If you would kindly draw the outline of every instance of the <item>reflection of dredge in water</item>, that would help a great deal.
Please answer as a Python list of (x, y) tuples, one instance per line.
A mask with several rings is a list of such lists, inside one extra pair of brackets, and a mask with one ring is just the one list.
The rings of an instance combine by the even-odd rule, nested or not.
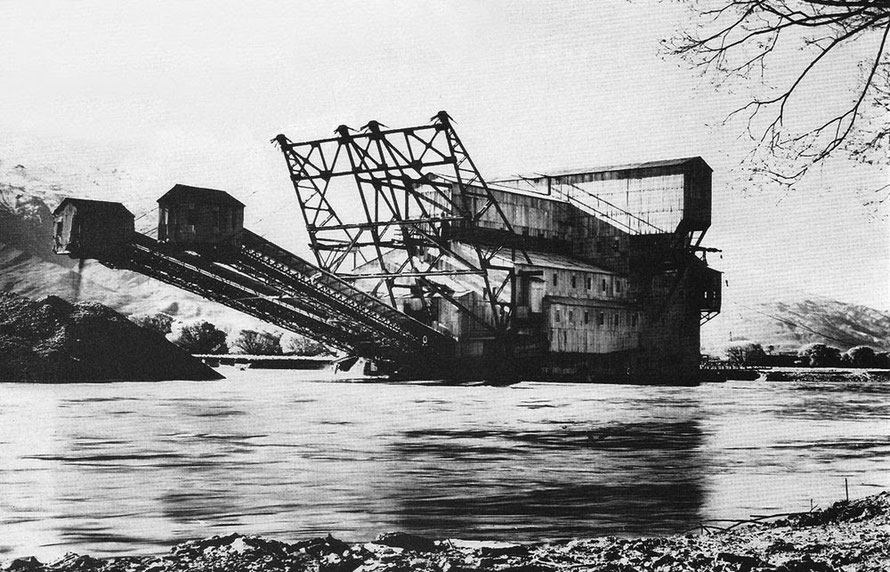
[(620, 524), (622, 534), (676, 533), (701, 523), (709, 459), (701, 454), (704, 435), (698, 420), (684, 419), (683, 408), (667, 400), (666, 407), (676, 407), (669, 418), (617, 422), (604, 420), (596, 426), (575, 425), (499, 427), (495, 424), (470, 428), (435, 428), (403, 432), (392, 444), (393, 464), (400, 470), (385, 474), (390, 486), (402, 492), (392, 505), (399, 518), (399, 528), (422, 534), (473, 534), (486, 538), (508, 537), (514, 541), (532, 541), (545, 536), (573, 537), (615, 533)]
[(97, 202), (68, 199), (56, 210), (56, 252), (146, 274), (378, 364), (381, 371), (407, 378), (506, 378), (688, 383), (699, 377), (699, 326), (720, 309), (720, 273), (707, 267), (701, 241), (710, 224), (711, 170), (701, 157), (537, 175), (485, 183), (463, 146), (447, 114), (439, 112), (429, 125), (387, 130), (371, 121), (359, 133), (341, 125), (335, 137), (295, 144), (282, 135), (275, 138), (287, 162), (315, 260), (311, 263), (243, 228), (243, 204), (221, 191), (177, 185), (159, 200), (158, 240), (133, 232), (133, 218), (96, 217)]

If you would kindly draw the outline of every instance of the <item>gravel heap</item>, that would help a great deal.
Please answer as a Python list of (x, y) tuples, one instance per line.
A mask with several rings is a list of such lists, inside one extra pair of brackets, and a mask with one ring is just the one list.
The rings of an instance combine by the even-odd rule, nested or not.
[(478, 543), (445, 540), (437, 541), (402, 533), (384, 534), (372, 543), (348, 544), (329, 536), (290, 544), (259, 537), (234, 534), (179, 544), (168, 555), (98, 559), (70, 553), (54, 563), (43, 564), (32, 557), (14, 560), (2, 569), (12, 571), (95, 572), (274, 571), (291, 572), (391, 572), (409, 570), (437, 572), (555, 572), (582, 571), (635, 572), (639, 571), (792, 572), (890, 571), (890, 496), (886, 493), (859, 500), (838, 503), (825, 510), (793, 515), (780, 521), (742, 523), (718, 532), (634, 539), (603, 538), (530, 544)]
[(817, 382), (866, 383), (878, 382), (883, 383), (890, 382), (890, 370), (852, 370), (830, 369), (812, 369), (778, 369), (765, 372), (765, 381)]
[(0, 293), (0, 381), (64, 382), (69, 381), (125, 381), (198, 380), (221, 379), (220, 375), (171, 343), (159, 334), (140, 327), (107, 306), (88, 302), (73, 304), (53, 295), (36, 301), (10, 293)]

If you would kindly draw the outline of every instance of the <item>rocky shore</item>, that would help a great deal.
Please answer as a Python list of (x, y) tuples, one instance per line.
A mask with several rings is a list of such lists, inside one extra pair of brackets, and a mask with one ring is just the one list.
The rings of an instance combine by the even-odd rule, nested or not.
[(841, 572), (890, 570), (890, 494), (884, 493), (863, 499), (837, 503), (827, 509), (736, 523), (723, 528), (704, 526), (693, 533), (675, 536), (622, 539), (612, 537), (527, 544), (492, 543), (445, 540), (436, 541), (404, 533), (387, 533), (370, 543), (350, 544), (329, 536), (290, 543), (259, 537), (234, 534), (178, 544), (168, 554), (157, 556), (135, 556), (100, 559), (70, 553), (52, 563), (42, 563), (32, 557), (19, 558), (6, 564), (2, 570), (64, 572), (164, 572), (207, 571), (296, 572), (384, 572), (408, 570), (439, 572), (562, 572), (586, 570), (616, 572), (656, 571), (729, 572)]

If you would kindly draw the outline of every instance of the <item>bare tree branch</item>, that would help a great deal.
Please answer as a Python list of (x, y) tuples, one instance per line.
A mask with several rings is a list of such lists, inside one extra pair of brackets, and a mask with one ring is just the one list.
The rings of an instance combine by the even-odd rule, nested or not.
[[(812, 167), (839, 152), (868, 163), (888, 163), (886, 150), (890, 136), (890, 113), (874, 114), (873, 110), (890, 111), (890, 66), (887, 41), (890, 30), (890, 0), (697, 0), (691, 9), (695, 15), (696, 27), (666, 44), (669, 50), (697, 67), (720, 87), (735, 79), (773, 94), (754, 97), (728, 114), (726, 122), (743, 117), (754, 146), (745, 161), (752, 171), (780, 184), (790, 186), (800, 181)], [(823, 109), (817, 103), (811, 107), (823, 115), (801, 129), (801, 117), (790, 117), (790, 102), (806, 103), (804, 84), (820, 81), (836, 54), (847, 53), (851, 44), (860, 49), (861, 78), (847, 96), (849, 101), (837, 110)], [(769, 84), (767, 70), (783, 70), (788, 63), (778, 58), (787, 56), (791, 49), (809, 54), (797, 72), (777, 83)], [(879, 38), (874, 44), (867, 38)], [(847, 89), (842, 85), (832, 89)]]

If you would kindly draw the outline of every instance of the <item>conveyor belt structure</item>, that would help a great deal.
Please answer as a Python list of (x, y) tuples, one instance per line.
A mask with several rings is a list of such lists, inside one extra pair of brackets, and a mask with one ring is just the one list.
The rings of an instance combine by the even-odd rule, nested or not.
[(302, 334), (354, 355), (372, 359), (405, 363), (443, 355), (454, 342), (451, 338), (399, 311), (323, 269), (244, 228), (240, 237), (240, 246), (232, 250), (207, 249), (189, 250), (180, 245), (163, 244), (145, 235), (137, 233), (123, 258), (99, 261), (109, 266), (131, 270), (162, 281), (291, 331)]

